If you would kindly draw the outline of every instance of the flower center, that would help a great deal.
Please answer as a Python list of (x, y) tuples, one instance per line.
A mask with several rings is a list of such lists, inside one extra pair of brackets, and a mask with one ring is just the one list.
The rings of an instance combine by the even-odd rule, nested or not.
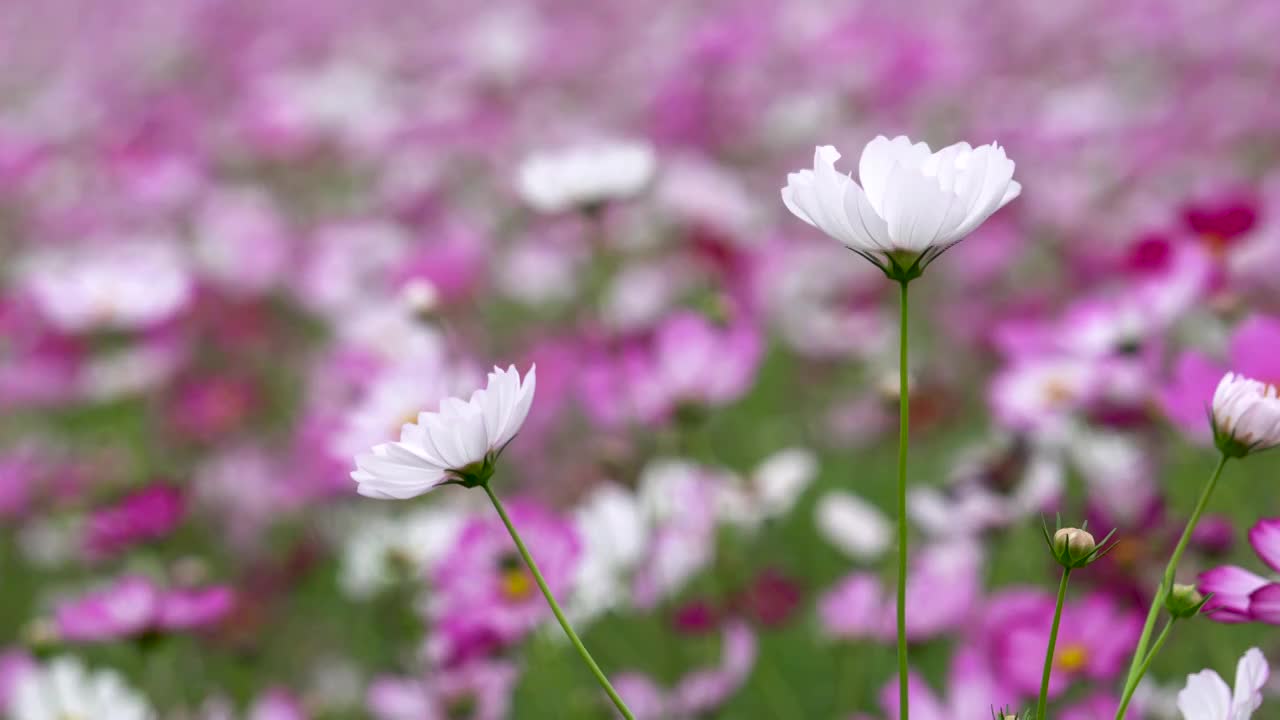
[(1233, 243), (1232, 240), (1221, 234), (1209, 232), (1201, 235), (1201, 241), (1207, 250), (1213, 255), (1220, 258), (1224, 256)]
[(1057, 664), (1064, 672), (1074, 672), (1083, 669), (1089, 660), (1088, 650), (1083, 644), (1075, 643), (1063, 647), (1057, 654)]
[(393, 439), (398, 440), (401, 436), (403, 426), (407, 424), (417, 424), (418, 412), (411, 412), (406, 414), (391, 426), (388, 436)]
[(507, 600), (518, 601), (526, 599), (532, 594), (534, 587), (533, 579), (518, 557), (513, 555), (503, 556), (499, 564), (500, 577), (499, 585), (502, 596)]
[(1044, 398), (1047, 404), (1052, 407), (1056, 407), (1069, 404), (1074, 399), (1074, 392), (1068, 383), (1061, 379), (1056, 378), (1048, 381), (1044, 387)]

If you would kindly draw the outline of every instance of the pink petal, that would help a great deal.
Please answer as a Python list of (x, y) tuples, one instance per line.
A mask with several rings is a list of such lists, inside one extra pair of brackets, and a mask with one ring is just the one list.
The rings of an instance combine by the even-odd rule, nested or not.
[(1280, 518), (1270, 518), (1261, 520), (1249, 530), (1249, 540), (1255, 551), (1262, 560), (1275, 571), (1280, 572)]
[(1280, 625), (1280, 583), (1270, 583), (1252, 593), (1249, 597), (1248, 611), (1251, 619), (1273, 625)]

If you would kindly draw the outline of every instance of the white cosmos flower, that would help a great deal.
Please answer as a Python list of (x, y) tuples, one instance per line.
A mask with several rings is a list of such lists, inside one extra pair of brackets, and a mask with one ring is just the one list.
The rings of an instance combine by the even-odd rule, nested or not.
[(152, 326), (162, 322), (180, 311), (191, 299), (194, 287), (186, 259), (167, 237), (120, 239), (112, 237), (88, 247), (41, 249), (17, 262), (17, 284), (32, 297), (39, 312), (60, 330), (75, 333), (104, 329), (128, 331)]
[(343, 533), (344, 544), (339, 573), (339, 584), (348, 596), (357, 599), (367, 599), (397, 580), (396, 572), (415, 578), (423, 577), (453, 547), (457, 536), (468, 516), (464, 508), (447, 505), (433, 505), (396, 518), (380, 516), (365, 518)]
[(1275, 384), (1267, 384), (1232, 373), (1227, 373), (1219, 383), (1212, 401), (1212, 418), (1215, 440), (1220, 450), (1227, 455), (1239, 457), (1254, 451), (1269, 449), (1280, 444), (1280, 395)]
[(156, 716), (144, 698), (126, 685), (122, 676), (114, 671), (89, 672), (79, 660), (60, 656), (43, 667), (22, 675), (17, 682), (9, 709), (12, 720), (153, 720)]
[(1251, 648), (1237, 663), (1234, 693), (1215, 671), (1207, 669), (1189, 676), (1185, 688), (1178, 693), (1177, 706), (1185, 720), (1248, 720), (1262, 703), (1262, 689), (1269, 677), (1269, 668), (1265, 658), (1259, 649)]
[(876, 507), (855, 494), (845, 491), (830, 491), (819, 498), (815, 508), (815, 524), (820, 534), (830, 543), (851, 557), (859, 559), (873, 559), (882, 555), (890, 546), (892, 535), (892, 526), (888, 518)]
[(525, 202), (538, 211), (554, 213), (576, 208), (589, 208), (609, 201), (637, 195), (649, 182), (655, 172), (656, 160), (654, 149), (647, 142), (613, 141), (580, 145), (554, 151), (535, 153), (524, 159), (518, 171), (518, 191)]
[(443, 483), (456, 482), (471, 485), (485, 482), (492, 473), (495, 457), (515, 435), (526, 418), (533, 399), (536, 382), (535, 368), (531, 368), (523, 380), (513, 365), (506, 370), (496, 368), (489, 374), (487, 387), (474, 392), (467, 402), (453, 396), (442, 400), (439, 411), (419, 413), (417, 423), (403, 425), (400, 441), (374, 445), (372, 452), (355, 456), (357, 470), (350, 475), (358, 483), (359, 494), (380, 499), (406, 499), (420, 495)]
[(1019, 195), (1022, 186), (1012, 179), (1015, 165), (997, 143), (976, 148), (961, 142), (932, 153), (927, 143), (913, 143), (903, 135), (890, 140), (879, 135), (864, 147), (858, 169), (861, 186), (849, 176), (838, 173), (833, 164), (842, 156), (833, 146), (817, 147), (813, 169), (789, 174), (787, 185), (780, 193), (791, 213), (846, 245), (887, 272), (915, 275), (946, 249), (963, 239), (989, 216)]
[(626, 602), (628, 597), (625, 580), (642, 559), (649, 544), (651, 528), (638, 498), (632, 491), (613, 484), (604, 484), (594, 490), (574, 512), (574, 523), (583, 542), (583, 553), (578, 565), (569, 611), (575, 622), (585, 623)]

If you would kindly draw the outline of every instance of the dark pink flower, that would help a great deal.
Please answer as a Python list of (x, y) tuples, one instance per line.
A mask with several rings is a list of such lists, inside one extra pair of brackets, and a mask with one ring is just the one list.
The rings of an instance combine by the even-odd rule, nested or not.
[(186, 512), (186, 501), (182, 491), (170, 485), (155, 484), (124, 497), (113, 505), (93, 511), (86, 520), (84, 535), (84, 547), (91, 556), (100, 558), (116, 554), (134, 545), (163, 538), (171, 532), (182, 522)]
[(776, 569), (769, 568), (758, 574), (749, 587), (738, 596), (734, 605), (753, 621), (764, 627), (774, 627), (785, 625), (793, 616), (801, 604), (803, 597), (803, 591), (797, 582)]
[[(1261, 622), (1280, 626), (1280, 583), (1266, 578), (1238, 566), (1225, 565), (1200, 573), (1198, 588), (1204, 595), (1213, 594), (1203, 609), (1206, 615), (1215, 621), (1227, 623)], [(1248, 532), (1249, 542), (1261, 560), (1275, 572), (1280, 572), (1280, 518), (1260, 519)]]
[(1214, 251), (1226, 250), (1235, 245), (1238, 240), (1250, 232), (1258, 222), (1259, 212), (1259, 203), (1257, 199), (1243, 193), (1235, 193), (1187, 204), (1182, 211), (1182, 219), (1187, 228), (1198, 236)]
[(684, 605), (677, 609), (672, 619), (674, 627), (682, 634), (691, 635), (702, 635), (707, 634), (715, 630), (721, 620), (721, 611), (715, 604), (707, 600), (695, 600)]

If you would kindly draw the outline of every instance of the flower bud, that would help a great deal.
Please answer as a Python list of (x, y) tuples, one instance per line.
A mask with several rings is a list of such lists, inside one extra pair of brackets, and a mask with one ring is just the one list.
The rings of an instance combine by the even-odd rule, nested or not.
[(1165, 600), (1165, 607), (1174, 619), (1185, 619), (1193, 617), (1198, 614), (1207, 600), (1193, 585), (1175, 584)]
[(1065, 565), (1076, 567), (1082, 561), (1087, 561), (1096, 549), (1096, 542), (1092, 534), (1084, 530), (1076, 528), (1063, 528), (1056, 531), (1053, 537), (1053, 548), (1057, 557)]

